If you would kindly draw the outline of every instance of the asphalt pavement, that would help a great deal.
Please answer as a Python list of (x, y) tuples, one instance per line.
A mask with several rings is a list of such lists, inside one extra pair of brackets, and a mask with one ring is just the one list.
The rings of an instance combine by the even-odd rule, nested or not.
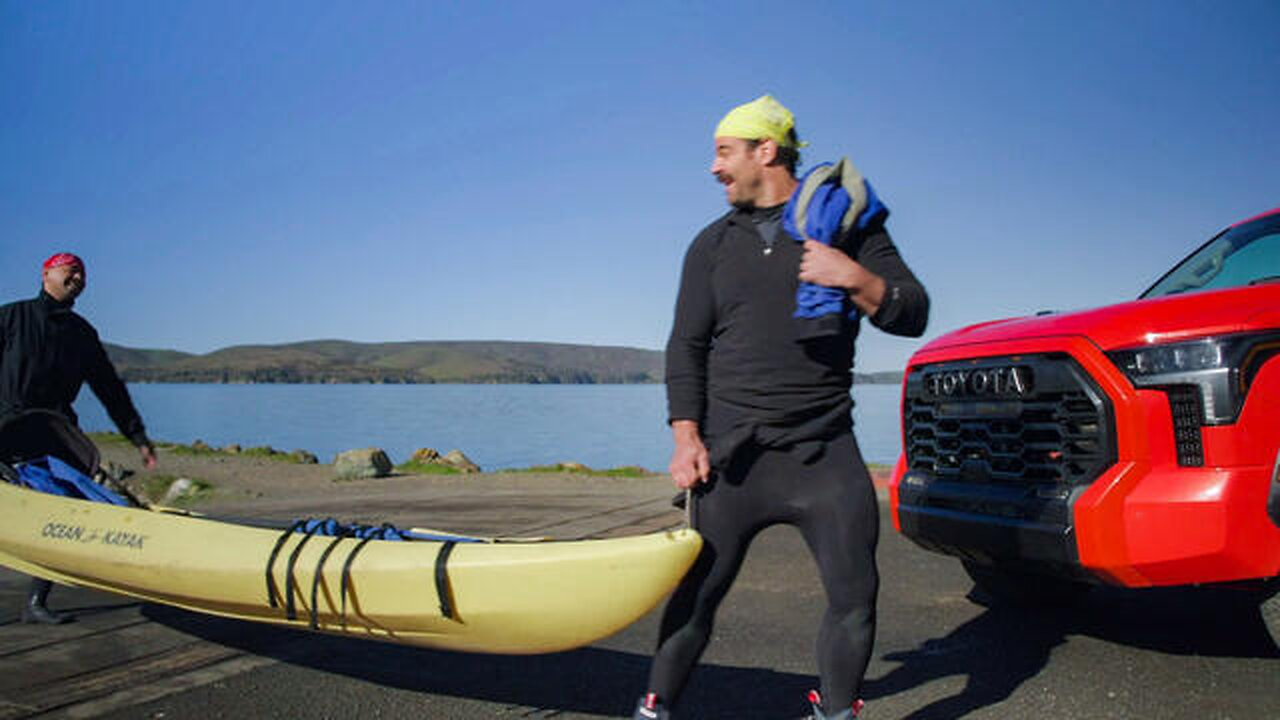
[[(26, 578), (0, 570), (0, 720), (16, 718), (439, 718), (446, 719), (627, 717), (643, 688), (660, 609), (616, 636), (579, 650), (549, 655), (517, 657), (444, 652), (315, 634), (212, 617), (81, 589), (55, 588), (50, 604), (77, 613), (77, 623), (41, 628), (16, 622)], [(883, 503), (879, 560), (882, 579), (877, 645), (865, 686), (866, 718), (1263, 718), (1280, 716), (1280, 660), (1247, 596), (1223, 590), (1094, 591), (1075, 607), (1001, 611), (972, 602), (968, 580), (955, 560), (925, 552), (895, 533)], [(714, 636), (679, 708), (682, 718), (797, 718), (806, 714), (805, 692), (816, 684), (813, 648), (824, 598), (804, 544), (793, 529), (779, 526), (760, 535), (722, 608)], [(524, 527), (554, 534), (557, 528), (603, 535), (627, 534), (679, 523), (682, 515), (667, 506), (672, 493), (661, 483), (633, 486), (629, 492), (547, 496), (532, 483), (497, 504), (471, 503), (457, 525), (436, 514), (432, 524), (471, 532), (504, 525), (517, 535)], [(525, 526), (509, 527), (515, 515)]]

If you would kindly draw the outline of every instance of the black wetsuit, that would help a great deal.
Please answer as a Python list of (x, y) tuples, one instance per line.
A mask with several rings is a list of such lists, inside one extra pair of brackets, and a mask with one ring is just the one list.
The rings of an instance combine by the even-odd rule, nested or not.
[[(667, 605), (648, 688), (666, 703), (674, 703), (709, 639), (716, 609), (736, 576), (750, 541), (761, 530), (778, 522), (796, 525), (816, 559), (829, 602), (817, 643), (824, 701), (828, 708), (849, 707), (857, 697), (874, 640), (877, 576), (878, 504), (852, 432), (850, 391), (857, 319), (838, 323), (836, 333), (813, 338), (805, 321), (793, 318), (801, 246), (773, 226), (782, 206), (748, 211), (735, 209), (700, 232), (686, 255), (673, 328), (665, 356), (670, 420), (697, 420), (713, 461), (712, 482), (694, 495), (694, 524), (704, 538), (703, 552)], [(871, 324), (893, 334), (919, 336), (927, 323), (929, 299), (882, 227), (845, 238), (839, 245), (851, 257), (886, 280), (886, 294)]]
[[(120, 431), (136, 446), (149, 445), (143, 423), (131, 400), (126, 387), (114, 369), (93, 327), (71, 309), (74, 302), (59, 302), (42, 290), (36, 298), (0, 306), (0, 426), (29, 410), (49, 410), (64, 416), (74, 425), (78, 421), (72, 405), (86, 380)], [(65, 622), (68, 618), (48, 610), (44, 603), (52, 585), (50, 581), (33, 577), (23, 615), (24, 621), (55, 623)], [(28, 458), (34, 449), (29, 438), (16, 435), (0, 441), (0, 459)], [(49, 439), (43, 438), (34, 445), (40, 447)], [(11, 441), (19, 447), (8, 446)]]
[(130, 398), (125, 384), (120, 380), (92, 326), (71, 309), (73, 303), (60, 303), (43, 291), (33, 299), (0, 306), (0, 425), (25, 410), (44, 409), (56, 412), (68, 418), (74, 424), (77, 420), (72, 405), (83, 384), (87, 382), (121, 432), (138, 446), (148, 443), (144, 425)]

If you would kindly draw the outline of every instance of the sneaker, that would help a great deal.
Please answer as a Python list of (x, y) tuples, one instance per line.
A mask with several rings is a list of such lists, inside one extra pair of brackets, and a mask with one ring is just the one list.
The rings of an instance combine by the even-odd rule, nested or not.
[(653, 693), (648, 693), (639, 700), (631, 720), (670, 720), (670, 713), (658, 700), (657, 695)]
[(861, 699), (855, 700), (852, 706), (838, 713), (829, 715), (822, 710), (822, 702), (820, 694), (817, 690), (810, 690), (808, 696), (808, 701), (811, 703), (812, 713), (807, 720), (852, 720), (857, 717), (865, 704)]

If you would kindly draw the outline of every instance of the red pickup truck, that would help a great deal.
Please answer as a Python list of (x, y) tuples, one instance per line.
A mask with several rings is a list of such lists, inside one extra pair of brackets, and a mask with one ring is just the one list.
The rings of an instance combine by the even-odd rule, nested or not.
[(1257, 593), (1264, 623), (1280, 647), (1280, 208), (1276, 209), (1225, 229), (1168, 272), (1136, 301), (1078, 312), (996, 321), (964, 328), (931, 341), (912, 357), (906, 370), (902, 400), (903, 451), (890, 484), (891, 510), (898, 530), (926, 549), (957, 556), (980, 589), (998, 601), (1058, 603), (1097, 583), (1134, 587), (1224, 583)]

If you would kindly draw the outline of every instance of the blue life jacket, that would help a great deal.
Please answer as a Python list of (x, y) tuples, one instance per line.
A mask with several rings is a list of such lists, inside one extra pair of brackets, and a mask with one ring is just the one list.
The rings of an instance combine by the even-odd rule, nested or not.
[[(852, 229), (862, 232), (884, 222), (890, 211), (880, 200), (869, 183), (845, 157), (837, 162), (817, 164), (803, 176), (784, 210), (783, 227), (794, 240), (801, 243), (809, 239), (831, 246)], [(816, 318), (846, 312), (847, 294), (839, 289), (802, 282), (797, 289), (797, 306), (793, 316), (797, 318)], [(857, 307), (847, 310), (850, 322), (858, 319)]]
[(20, 484), (37, 491), (61, 496), (125, 506), (132, 505), (127, 500), (104, 486), (97, 483), (67, 463), (54, 456), (47, 456), (19, 464), (17, 468)]

